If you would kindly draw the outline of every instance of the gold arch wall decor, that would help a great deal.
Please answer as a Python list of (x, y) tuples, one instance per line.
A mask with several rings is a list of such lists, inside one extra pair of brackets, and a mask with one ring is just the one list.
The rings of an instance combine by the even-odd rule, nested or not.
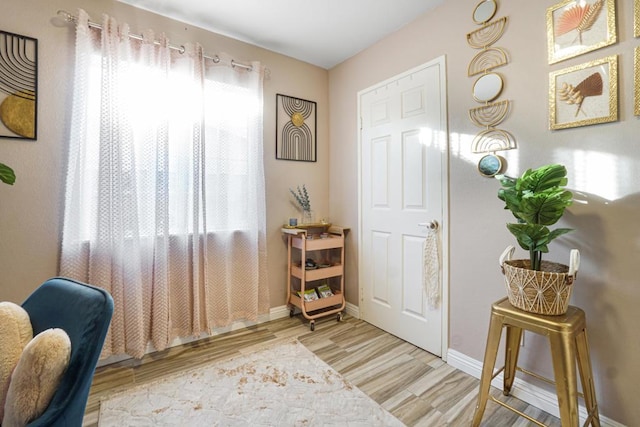
[(482, 129), (474, 138), (471, 145), (471, 152), (478, 154), (486, 154), (478, 160), (478, 170), (483, 177), (491, 177), (506, 170), (506, 160), (495, 152), (503, 151), (517, 148), (515, 140), (512, 134), (505, 130), (496, 128), (508, 117), (511, 107), (510, 100), (495, 101), (501, 96), (504, 85), (503, 76), (491, 70), (507, 65), (509, 61), (507, 52), (503, 48), (493, 46), (504, 34), (507, 22), (507, 17), (492, 20), (497, 10), (497, 0), (482, 0), (475, 8), (473, 14), (473, 21), (481, 27), (467, 34), (467, 42), (473, 49), (481, 49), (471, 60), (468, 66), (467, 73), (469, 77), (480, 75), (473, 84), (472, 95), (475, 101), (483, 105), (469, 110), (469, 118), (472, 123)]
[(610, 122), (618, 120), (618, 59), (616, 54), (608, 57), (556, 71), (551, 72), (549, 76), (549, 91), (550, 129), (555, 130)]
[(472, 142), (471, 147), (472, 152), (477, 154), (480, 153), (493, 153), (497, 151), (503, 151), (517, 148), (515, 141), (515, 139), (512, 134), (505, 130), (494, 128), (489, 128), (477, 134)]
[(502, 18), (484, 25), (482, 27), (467, 34), (467, 42), (472, 48), (481, 49), (491, 46), (502, 37), (507, 23), (507, 17), (502, 17)]
[(489, 103), (483, 106), (470, 109), (469, 112), (469, 119), (477, 126), (483, 128), (495, 127), (501, 123), (508, 115), (511, 105), (509, 99), (497, 102)]
[(0, 137), (37, 140), (37, 39), (0, 30)]
[(613, 44), (617, 42), (615, 8), (615, 0), (565, 0), (548, 8), (546, 14), (548, 53), (548, 63), (552, 64)]
[(468, 75), (469, 77), (486, 72), (493, 69), (506, 65), (508, 62), (507, 52), (501, 48), (491, 47), (482, 50), (472, 59), (468, 67)]

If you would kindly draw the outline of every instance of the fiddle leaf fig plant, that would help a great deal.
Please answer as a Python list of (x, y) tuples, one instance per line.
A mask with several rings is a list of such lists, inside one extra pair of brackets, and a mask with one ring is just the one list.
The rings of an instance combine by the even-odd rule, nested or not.
[(15, 181), (16, 177), (14, 172), (13, 169), (6, 165), (2, 163), (0, 163), (0, 180), (5, 183), (9, 185), (13, 185)]
[(496, 176), (502, 185), (498, 192), (498, 198), (505, 202), (505, 209), (510, 210), (518, 221), (507, 225), (508, 230), (515, 236), (518, 243), (522, 249), (529, 251), (532, 270), (540, 270), (542, 257), (542, 253), (549, 253), (548, 244), (556, 238), (571, 231), (571, 228), (558, 228), (551, 230), (548, 226), (555, 224), (563, 215), (566, 208), (572, 204), (573, 194), (564, 188), (568, 183), (566, 167), (554, 163), (525, 171), (520, 178), (514, 178), (503, 175)]

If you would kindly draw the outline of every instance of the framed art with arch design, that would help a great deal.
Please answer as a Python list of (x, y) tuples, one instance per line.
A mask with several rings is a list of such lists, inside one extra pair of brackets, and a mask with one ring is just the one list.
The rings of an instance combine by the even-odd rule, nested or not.
[(317, 141), (316, 137), (317, 117), (317, 104), (315, 102), (280, 94), (276, 94), (276, 159), (313, 162), (317, 162)]
[(37, 88), (38, 84), (37, 69), (38, 43), (37, 39), (0, 30), (0, 137), (33, 140), (37, 140)]

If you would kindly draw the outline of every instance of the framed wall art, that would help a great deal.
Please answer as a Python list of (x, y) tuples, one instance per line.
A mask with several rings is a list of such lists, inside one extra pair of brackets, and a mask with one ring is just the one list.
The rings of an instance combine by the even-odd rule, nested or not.
[(550, 129), (561, 129), (610, 122), (618, 120), (618, 79), (617, 75), (618, 61), (617, 56), (613, 55), (605, 58), (550, 73), (549, 84)]
[(640, 0), (635, 0), (634, 3), (634, 36), (636, 37), (640, 37)]
[(640, 116), (640, 47), (636, 47), (634, 53), (634, 88), (635, 86), (634, 95), (634, 113), (636, 116)]
[(566, 0), (548, 8), (546, 16), (547, 24), (548, 56), (548, 63), (552, 64), (570, 58), (616, 43), (615, 0)]
[(0, 30), (0, 137), (8, 138), (37, 140), (37, 39)]
[(316, 138), (317, 114), (317, 106), (315, 102), (280, 94), (276, 94), (276, 159), (313, 162), (317, 161), (317, 142)]

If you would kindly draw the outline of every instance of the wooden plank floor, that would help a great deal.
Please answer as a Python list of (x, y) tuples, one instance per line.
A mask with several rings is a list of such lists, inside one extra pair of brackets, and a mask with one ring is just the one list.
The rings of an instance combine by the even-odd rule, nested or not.
[[(115, 392), (212, 361), (224, 359), (250, 351), (254, 347), (285, 338), (296, 338), (319, 357), (408, 426), (470, 426), (477, 398), (478, 380), (444, 363), (441, 359), (363, 321), (346, 316), (342, 322), (337, 322), (333, 316), (317, 320), (314, 333), (309, 330), (308, 322), (298, 315), (292, 319), (281, 319), (201, 340), (148, 355), (141, 360), (127, 360), (98, 368), (93, 381), (83, 426), (97, 426), (100, 399)], [(528, 426), (533, 424), (494, 403), (488, 402), (482, 426)], [(550, 426), (561, 426), (558, 419), (514, 398), (508, 398), (507, 403)], [(502, 395), (499, 390), (493, 388), (492, 393), (496, 396)]]

